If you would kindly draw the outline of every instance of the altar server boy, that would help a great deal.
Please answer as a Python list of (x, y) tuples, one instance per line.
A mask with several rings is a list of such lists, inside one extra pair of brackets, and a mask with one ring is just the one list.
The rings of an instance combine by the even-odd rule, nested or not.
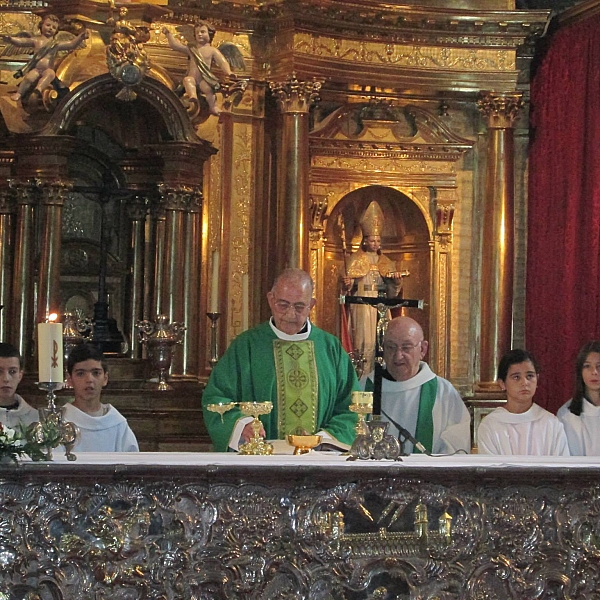
[(23, 377), (23, 362), (20, 353), (16, 347), (7, 343), (0, 343), (0, 424), (15, 430), (21, 425), (26, 426), (39, 420), (38, 411), (27, 403), (21, 396), (16, 393), (17, 388)]
[(504, 355), (498, 367), (498, 382), (501, 388), (506, 391), (507, 401), (505, 406), (497, 408), (483, 419), (478, 429), (478, 448), (480, 454), (512, 455), (569, 456), (568, 444), (563, 425), (556, 417), (532, 401), (537, 387), (539, 370), (533, 356), (525, 350), (515, 349)]
[(74, 452), (139, 452), (137, 440), (126, 419), (110, 404), (100, 402), (102, 390), (108, 383), (107, 365), (103, 355), (96, 347), (90, 344), (81, 344), (73, 348), (68, 358), (67, 367), (68, 374), (67, 381), (72, 385), (74, 393), (74, 401), (65, 406), (64, 419), (68, 422), (72, 422), (80, 429), (80, 439), (73, 448)]

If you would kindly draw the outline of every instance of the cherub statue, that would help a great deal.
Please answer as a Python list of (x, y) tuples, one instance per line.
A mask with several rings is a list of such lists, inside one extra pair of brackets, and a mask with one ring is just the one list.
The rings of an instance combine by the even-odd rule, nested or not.
[(39, 25), (40, 34), (32, 36), (24, 32), (13, 36), (3, 35), (1, 39), (18, 47), (33, 47), (34, 51), (33, 55), (27, 64), (20, 70), (15, 73), (15, 77), (24, 77), (16, 92), (11, 96), (13, 100), (18, 101), (22, 99), (34, 85), (36, 91), (41, 94), (56, 81), (55, 69), (58, 52), (69, 52), (78, 48), (89, 35), (85, 28), (76, 36), (65, 31), (59, 31), (60, 20), (56, 15), (48, 14), (43, 17)]
[(222, 111), (216, 104), (216, 93), (221, 87), (219, 80), (211, 70), (213, 63), (217, 65), (225, 75), (231, 79), (236, 79), (231, 67), (242, 69), (246, 66), (238, 47), (231, 43), (221, 43), (217, 49), (211, 45), (216, 31), (214, 27), (206, 22), (200, 21), (195, 24), (194, 29), (195, 43), (184, 44), (176, 39), (170, 31), (165, 27), (163, 31), (167, 38), (169, 45), (173, 50), (185, 54), (189, 57), (189, 66), (187, 75), (183, 79), (183, 85), (190, 99), (198, 101), (197, 88), (204, 94), (211, 114), (218, 116)]

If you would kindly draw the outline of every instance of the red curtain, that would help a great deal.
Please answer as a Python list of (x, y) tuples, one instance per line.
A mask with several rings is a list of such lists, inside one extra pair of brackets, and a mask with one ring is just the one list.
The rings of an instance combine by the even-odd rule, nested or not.
[(531, 96), (532, 141), (530, 151), (529, 178), (527, 284), (526, 295), (526, 337), (528, 349), (534, 353), (540, 364), (541, 374), (536, 402), (554, 412), (571, 397), (574, 385), (574, 361), (579, 348), (590, 339), (600, 339), (600, 15), (584, 21), (559, 30), (552, 39), (532, 83)]

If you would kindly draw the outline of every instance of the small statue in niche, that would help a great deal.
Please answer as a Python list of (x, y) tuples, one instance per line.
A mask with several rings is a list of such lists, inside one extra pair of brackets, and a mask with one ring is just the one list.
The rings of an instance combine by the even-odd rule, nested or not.
[(192, 103), (198, 103), (198, 88), (205, 97), (211, 114), (218, 116), (222, 111), (217, 105), (216, 94), (221, 88), (221, 83), (216, 75), (211, 70), (214, 63), (229, 79), (237, 79), (231, 68), (245, 69), (245, 64), (241, 53), (235, 44), (224, 42), (217, 49), (211, 45), (216, 31), (214, 27), (206, 22), (200, 21), (194, 25), (194, 43), (185, 44), (175, 38), (171, 32), (165, 27), (163, 31), (171, 48), (176, 51), (187, 55), (189, 59), (188, 73), (183, 79), (183, 85), (188, 96)]
[(53, 87), (59, 92), (68, 88), (57, 79), (55, 69), (59, 60), (59, 53), (72, 51), (83, 45), (89, 34), (84, 27), (76, 37), (71, 32), (58, 30), (61, 24), (60, 20), (56, 15), (48, 14), (43, 17), (39, 25), (40, 34), (32, 36), (25, 32), (20, 33), (15, 36), (2, 35), (2, 39), (17, 47), (30, 47), (34, 49), (34, 53), (28, 63), (14, 74), (14, 78), (23, 77), (18, 89), (11, 97), (14, 101), (23, 103), (24, 99), (31, 93), (36, 93), (41, 97), (46, 89)]

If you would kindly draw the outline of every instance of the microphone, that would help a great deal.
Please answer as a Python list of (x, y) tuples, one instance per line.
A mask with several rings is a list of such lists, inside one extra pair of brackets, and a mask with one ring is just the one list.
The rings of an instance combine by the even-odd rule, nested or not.
[(393, 425), (398, 429), (399, 433), (399, 437), (401, 436), (412, 443), (414, 447), (418, 449), (421, 453), (429, 455), (431, 454), (424, 446), (421, 442), (420, 442), (407, 430), (395, 421), (388, 415), (382, 410), (381, 414), (386, 417), (389, 421)]

